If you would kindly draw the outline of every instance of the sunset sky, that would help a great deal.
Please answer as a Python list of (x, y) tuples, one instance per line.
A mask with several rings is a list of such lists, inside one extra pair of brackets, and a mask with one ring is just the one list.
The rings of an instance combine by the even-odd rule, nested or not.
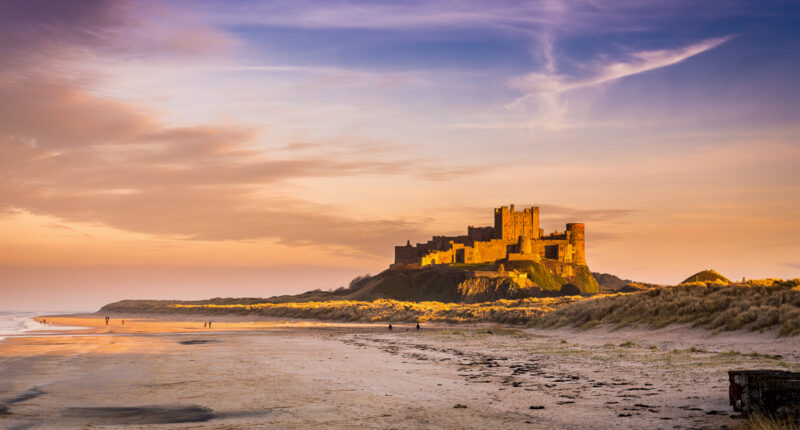
[(384, 1), (167, 1), (163, 2), (3, 0), (0, 7), (0, 308), (95, 310), (104, 303), (125, 298), (201, 298), (221, 296), (265, 296), (345, 285), (355, 275), (382, 271), (393, 261), (393, 245), (426, 241), (434, 234), (465, 234), (467, 225), (492, 225), (492, 208), (505, 204), (539, 205), (546, 233), (570, 222), (586, 223), (588, 267), (635, 280), (675, 284), (698, 270), (713, 268), (731, 278), (800, 277), (800, 3), (794, 1)]

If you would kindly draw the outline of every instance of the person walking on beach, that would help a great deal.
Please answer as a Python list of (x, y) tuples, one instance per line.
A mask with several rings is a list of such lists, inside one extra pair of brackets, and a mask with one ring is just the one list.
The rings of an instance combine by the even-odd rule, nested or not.
[(391, 331), (392, 331), (393, 328), (391, 323), (389, 323), (388, 330)]
[(124, 319), (122, 320), (121, 321), (122, 326), (126, 325), (125, 324), (125, 320)]
[(209, 319), (208, 324), (208, 328), (211, 328), (211, 325), (212, 323)]
[(105, 316), (105, 325), (108, 326), (110, 317), (109, 316)]
[(418, 322), (416, 325), (416, 331), (419, 331), (420, 330), (420, 326)]
[(204, 328), (208, 327), (207, 326), (207, 322), (205, 320), (204, 322)]

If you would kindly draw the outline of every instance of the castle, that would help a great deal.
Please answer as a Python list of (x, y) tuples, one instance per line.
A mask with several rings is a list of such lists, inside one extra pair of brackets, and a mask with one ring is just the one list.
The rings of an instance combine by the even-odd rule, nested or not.
[(494, 209), (494, 226), (480, 227), (469, 226), (466, 236), (434, 236), (430, 241), (412, 246), (409, 240), (405, 246), (395, 246), (395, 265), (423, 266), (460, 263), (469, 264), (494, 262), (500, 260), (526, 260), (539, 261), (546, 259), (586, 266), (585, 255), (585, 226), (581, 223), (568, 223), (563, 233), (555, 232), (545, 236), (539, 226), (539, 207), (527, 208), (518, 213), (512, 205)]

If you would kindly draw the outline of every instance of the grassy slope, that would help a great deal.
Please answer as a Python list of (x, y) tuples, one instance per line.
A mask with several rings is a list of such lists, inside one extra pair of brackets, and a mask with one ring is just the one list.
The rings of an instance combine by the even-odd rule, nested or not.
[(657, 328), (676, 323), (686, 323), (715, 330), (735, 330), (739, 329), (762, 330), (778, 326), (782, 335), (800, 335), (800, 278), (790, 281), (771, 280), (727, 285), (716, 283), (684, 285), (645, 291), (633, 294), (607, 296), (575, 303), (543, 316), (535, 324), (540, 327), (557, 327), (569, 325), (586, 328), (606, 323), (613, 324), (619, 327), (635, 324), (645, 325)]
[(365, 300), (388, 299), (407, 301), (430, 301), (453, 302), (459, 301), (459, 294), (458, 285), (467, 278), (465, 271), (448, 267), (432, 267), (419, 270), (387, 270), (378, 275), (364, 279), (360, 282), (348, 293), (342, 296), (341, 299), (350, 300)]

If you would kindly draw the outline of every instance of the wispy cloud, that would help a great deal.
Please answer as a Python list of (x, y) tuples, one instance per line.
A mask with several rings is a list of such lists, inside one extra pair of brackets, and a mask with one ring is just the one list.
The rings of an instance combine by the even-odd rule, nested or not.
[(556, 73), (533, 73), (512, 79), (510, 85), (527, 93), (526, 97), (548, 94), (556, 94), (603, 84), (627, 77), (677, 64), (687, 59), (712, 49), (727, 41), (731, 38), (728, 36), (706, 40), (687, 46), (674, 49), (668, 49), (633, 52), (626, 59), (609, 63), (599, 63), (589, 67), (592, 69), (588, 77), (580, 78), (574, 78)]
[[(570, 105), (567, 99), (570, 92), (604, 85), (625, 78), (675, 65), (686, 60), (715, 48), (730, 39), (729, 36), (704, 40), (694, 44), (673, 49), (648, 50), (629, 53), (625, 57), (615, 61), (592, 61), (585, 66), (586, 72), (578, 77), (554, 71), (551, 60), (548, 70), (528, 74), (516, 77), (509, 82), (510, 86), (524, 92), (522, 96), (507, 105), (507, 110), (533, 112), (533, 117), (528, 120), (529, 125), (535, 128), (558, 129), (593, 126), (598, 126), (597, 122), (591, 121), (587, 122), (571, 117)], [(554, 49), (549, 44), (546, 49)], [(513, 127), (518, 126), (512, 122)]]

